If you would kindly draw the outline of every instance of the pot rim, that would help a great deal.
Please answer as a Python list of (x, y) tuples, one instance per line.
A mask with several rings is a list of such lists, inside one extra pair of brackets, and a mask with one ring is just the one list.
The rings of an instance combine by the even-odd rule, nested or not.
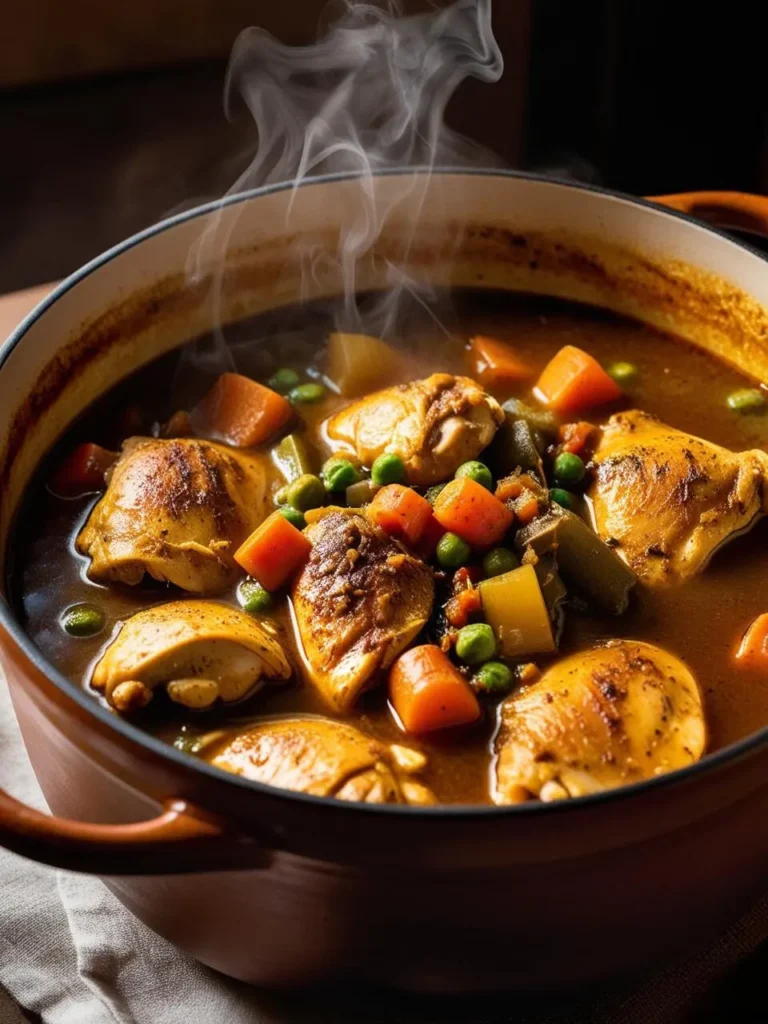
[[(0, 596), (0, 626), (37, 669), (80, 708), (130, 742), (171, 763), (173, 768), (190, 774), (200, 772), (218, 785), (224, 782), (247, 792), (259, 791), (270, 798), (311, 805), (332, 805), (335, 811), (376, 815), (447, 817), (459, 820), (502, 816), (564, 814), (578, 809), (639, 797), (645, 793), (685, 782), (743, 759), (768, 745), (768, 726), (705, 757), (690, 766), (660, 776), (565, 801), (546, 803), (535, 801), (510, 806), (449, 804), (422, 807), (418, 806), (349, 802), (280, 788), (235, 776), (189, 755), (125, 719), (115, 715), (51, 664), (23, 629), (4, 594)], [(284, 181), (228, 195), (163, 219), (104, 251), (64, 279), (28, 314), (0, 346), (0, 372), (11, 353), (32, 326), (62, 296), (101, 267), (150, 238), (177, 225), (239, 203), (296, 187), (293, 181)], [(690, 215), (643, 198), (588, 183), (574, 182), (531, 172), (505, 169), (419, 166), (414, 168), (393, 168), (376, 171), (375, 176), (434, 174), (445, 175), (510, 178), (588, 192), (653, 210), (657, 215), (678, 219), (723, 238), (767, 263), (768, 256), (737, 238)], [(298, 187), (326, 184), (363, 176), (362, 172), (340, 172), (303, 179)]]

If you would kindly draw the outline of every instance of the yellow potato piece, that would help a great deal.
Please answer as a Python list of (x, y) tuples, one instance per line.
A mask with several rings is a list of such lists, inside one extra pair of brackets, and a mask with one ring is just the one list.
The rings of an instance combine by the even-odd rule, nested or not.
[(400, 364), (400, 357), (388, 344), (370, 335), (335, 332), (329, 336), (328, 347), (328, 376), (338, 388), (341, 395), (348, 397), (354, 397), (383, 386), (395, 377)]
[(555, 647), (549, 614), (543, 598), (535, 571), (531, 565), (525, 565), (479, 584), (485, 618), (494, 630), (501, 653), (509, 659), (553, 651)]

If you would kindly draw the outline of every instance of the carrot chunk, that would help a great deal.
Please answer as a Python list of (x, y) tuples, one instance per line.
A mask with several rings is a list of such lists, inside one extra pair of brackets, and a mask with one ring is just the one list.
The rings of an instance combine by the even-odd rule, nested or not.
[(223, 373), (214, 386), (202, 399), (192, 414), (192, 420), (201, 424), (205, 431), (210, 432), (232, 445), (238, 447), (248, 447), (258, 445), (266, 441), (286, 424), (292, 415), (292, 406), (283, 396), (251, 379), (235, 373)]
[(56, 494), (66, 497), (72, 497), (105, 489), (105, 474), (112, 466), (118, 458), (117, 454), (107, 450), (94, 443), (83, 443), (74, 449), (57, 470), (50, 483), (51, 490)]
[(310, 554), (312, 545), (302, 532), (290, 523), (280, 511), (276, 511), (256, 529), (238, 549), (234, 556), (236, 562), (268, 591), (276, 590), (285, 584), (302, 566)]
[(764, 668), (768, 667), (768, 613), (763, 613), (752, 622), (742, 639), (739, 647), (735, 656), (737, 660), (748, 666), (760, 667)]
[(531, 379), (534, 375), (534, 371), (518, 357), (511, 347), (495, 339), (484, 336), (476, 336), (470, 340), (470, 358), (474, 375), (485, 385), (490, 387), (510, 385)]
[(421, 733), (474, 722), (480, 717), (481, 709), (471, 687), (443, 652), (435, 645), (424, 645), (409, 650), (399, 657), (390, 670), (389, 681), (389, 695), (391, 703), (405, 730), (410, 733)]
[(560, 441), (560, 450), (566, 452), (580, 455), (584, 454), (588, 455), (591, 451), (597, 430), (596, 426), (584, 421), (564, 424), (558, 429), (558, 437)]
[(480, 548), (488, 547), (500, 542), (512, 524), (515, 514), (484, 487), (468, 477), (463, 477), (449, 482), (436, 499), (434, 506), (434, 515), (445, 529), (455, 533), (472, 546)]
[(401, 484), (390, 484), (381, 488), (367, 507), (367, 515), (373, 522), (390, 535), (412, 546), (418, 545), (430, 524), (432, 517), (432, 507), (426, 499), (411, 489)]
[(575, 346), (568, 345), (561, 348), (543, 370), (535, 389), (536, 396), (545, 404), (560, 414), (569, 414), (584, 408), (601, 405), (621, 397), (621, 389), (592, 356)]

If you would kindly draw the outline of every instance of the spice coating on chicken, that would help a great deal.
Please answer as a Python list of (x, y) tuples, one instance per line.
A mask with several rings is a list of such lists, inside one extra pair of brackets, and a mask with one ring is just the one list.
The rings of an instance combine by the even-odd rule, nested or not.
[(668, 426), (646, 412), (631, 410), (610, 418), (594, 457), (595, 479), (588, 493), (592, 501), (596, 528), (602, 539), (611, 545), (645, 584), (653, 586), (677, 584), (703, 569), (717, 548), (732, 537), (750, 528), (768, 509), (766, 503), (767, 454), (758, 450), (736, 453)]
[(328, 704), (336, 711), (347, 711), (361, 692), (373, 681), (374, 673), (387, 667), (424, 626), (431, 613), (435, 584), (430, 569), (361, 515), (351, 510), (330, 508), (308, 513), (305, 534), (314, 545), (308, 561), (295, 581), (292, 594), (296, 620), (310, 678)]
[(327, 436), (333, 441), (347, 444), (364, 465), (371, 465), (376, 458), (385, 453), (398, 455), (405, 465), (407, 482), (415, 486), (426, 486), (448, 480), (462, 463), (476, 458), (491, 441), (505, 416), (498, 403), (470, 378), (437, 372), (426, 378), (376, 392), (354, 403), (331, 418), (326, 425)]
[(94, 508), (76, 542), (77, 550), (91, 558), (88, 574), (93, 581), (138, 584), (146, 574), (194, 593), (215, 593), (227, 586), (238, 572), (232, 556), (241, 542), (269, 515), (271, 488), (276, 472), (266, 455), (242, 453), (212, 442), (188, 438), (165, 439), (131, 438), (123, 446), (123, 451), (112, 472), (106, 492)]
[(501, 727), (496, 742), (495, 803), (504, 804), (523, 802), (533, 796), (545, 800), (579, 796), (624, 785), (690, 765), (701, 757), (706, 744), (706, 727), (698, 686), (689, 669), (676, 657), (649, 643), (617, 639), (557, 661), (535, 683), (505, 699), (501, 709)]

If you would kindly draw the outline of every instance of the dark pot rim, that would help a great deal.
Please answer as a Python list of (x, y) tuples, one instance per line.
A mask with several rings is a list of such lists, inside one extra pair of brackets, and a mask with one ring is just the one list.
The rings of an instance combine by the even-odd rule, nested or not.
[[(126, 739), (169, 763), (178, 771), (203, 774), (215, 783), (225, 782), (244, 791), (300, 804), (333, 805), (335, 811), (376, 815), (448, 817), (460, 820), (504, 816), (563, 814), (583, 808), (635, 798), (668, 786), (681, 785), (699, 775), (707, 774), (746, 758), (768, 745), (768, 726), (688, 766), (668, 774), (570, 800), (547, 803), (536, 801), (510, 806), (482, 805), (442, 805), (423, 807), (348, 802), (278, 788), (232, 775), (180, 750), (115, 714), (49, 663), (22, 628), (4, 595), (0, 595), (0, 624), (34, 667), (82, 710)], [(66, 278), (26, 316), (0, 348), (0, 372), (13, 349), (22, 342), (30, 327), (69, 290), (103, 266), (152, 237), (178, 225), (229, 206), (295, 187), (292, 182), (282, 182), (226, 196), (164, 219), (108, 249)], [(768, 263), (768, 256), (733, 236), (694, 217), (647, 200), (591, 184), (572, 182), (529, 172), (487, 168), (438, 168), (416, 167), (376, 171), (377, 176), (429, 173), (445, 175), (512, 178), (597, 194), (652, 210), (661, 216), (679, 219), (724, 239)], [(305, 179), (299, 187), (331, 183), (361, 176), (358, 172), (344, 172)]]

